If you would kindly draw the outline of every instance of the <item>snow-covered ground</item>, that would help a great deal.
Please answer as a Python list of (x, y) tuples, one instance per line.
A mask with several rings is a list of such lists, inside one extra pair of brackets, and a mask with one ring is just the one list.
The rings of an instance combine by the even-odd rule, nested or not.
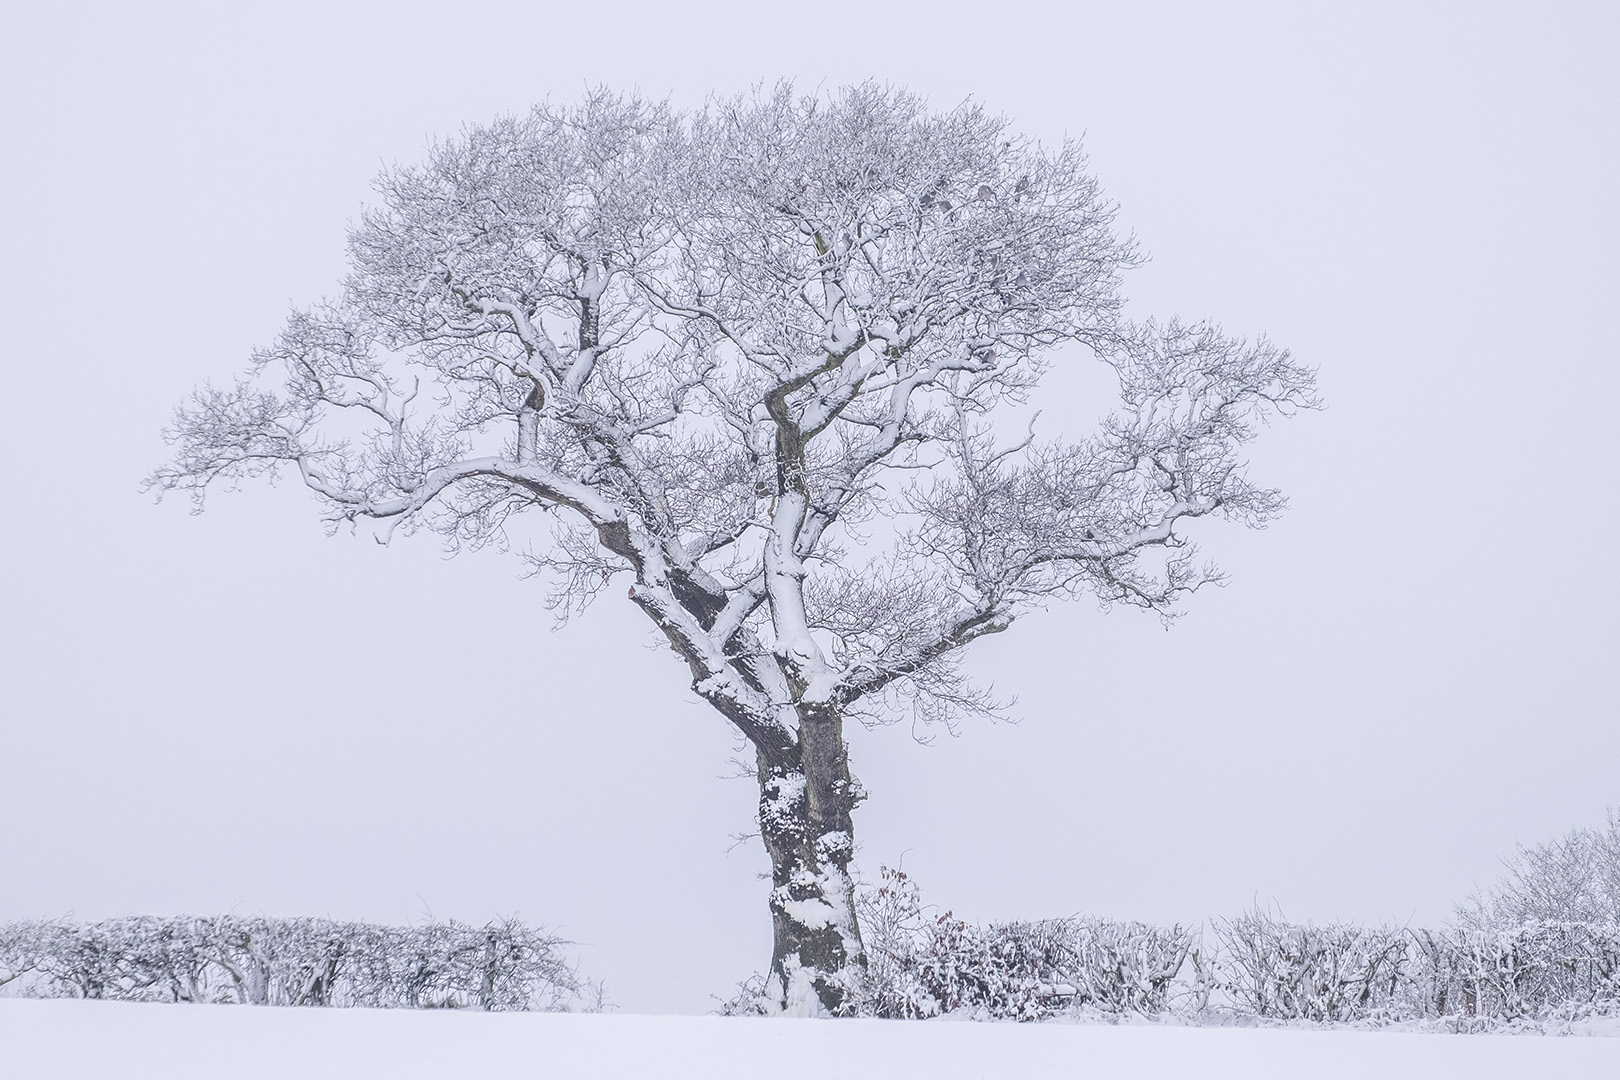
[(1451, 1035), (1380, 1031), (875, 1021), (754, 1020), (683, 1016), (514, 1014), (149, 1005), (105, 1002), (0, 999), (0, 1075), (7, 1080), (259, 1078), (424, 1080), (593, 1077), (826, 1078), (883, 1080), (1052, 1077), (1220, 1080), (1371, 1078), (1379, 1079), (1620, 1078), (1620, 1038), (1522, 1035)]

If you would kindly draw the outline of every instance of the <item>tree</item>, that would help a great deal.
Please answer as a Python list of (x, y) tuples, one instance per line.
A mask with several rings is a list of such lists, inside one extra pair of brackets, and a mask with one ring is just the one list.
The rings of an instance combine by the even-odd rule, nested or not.
[[(1051, 598), (1085, 595), (1168, 614), (1218, 571), (1197, 561), (1183, 528), (1211, 515), (1258, 526), (1283, 508), (1279, 493), (1250, 483), (1237, 453), (1263, 419), (1314, 404), (1313, 374), (1268, 343), (1232, 340), (1211, 323), (1130, 323), (1121, 316), (1120, 272), (1139, 261), (1074, 142), (1048, 151), (971, 103), (940, 113), (905, 91), (867, 83), (818, 98), (781, 86), (688, 111), (597, 90), (573, 108), (542, 106), (433, 145), (423, 165), (387, 169), (376, 184), (382, 201), (350, 231), (351, 272), (337, 298), (297, 312), (233, 387), (200, 389), (173, 419), (174, 458), (149, 483), (201, 497), (211, 484), (295, 469), (331, 522), (436, 530), (453, 546), (507, 539), (518, 514), (541, 511), (551, 529), (526, 557), (555, 583), (548, 600), (566, 616), (618, 581), (690, 669), (692, 690), (730, 721), (756, 754), (760, 831), (772, 863), (770, 1000), (775, 1009), (842, 1011), (866, 964), (852, 902), (853, 810), (864, 795), (849, 766), (843, 725), (914, 715), (937, 721), (994, 707), (959, 671), (961, 649)], [(1093, 435), (1067, 442), (1012, 437), (993, 426), (1066, 348), (1089, 351), (1117, 374), (1121, 404)]]
[(1519, 845), (1516, 854), (1505, 861), (1506, 874), (1488, 892), (1478, 893), (1458, 909), (1460, 920), (1466, 926), (1496, 930), (1513, 929), (1528, 924), (1549, 922), (1620, 926), (1620, 811), (1610, 808), (1604, 827), (1576, 827), (1553, 841), (1530, 846)]

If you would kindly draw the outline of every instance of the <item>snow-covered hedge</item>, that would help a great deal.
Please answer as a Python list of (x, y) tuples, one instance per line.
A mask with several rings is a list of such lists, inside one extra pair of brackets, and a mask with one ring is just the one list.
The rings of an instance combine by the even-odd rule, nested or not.
[(879, 885), (861, 891), (858, 907), (869, 964), (866, 989), (856, 1008), (863, 1015), (902, 1018), (926, 1017), (961, 1010), (997, 1018), (1035, 1020), (1080, 1010), (1157, 1015), (1172, 1007), (1174, 994), (1197, 993), (1176, 982), (1197, 946), (1196, 936), (1187, 930), (1091, 918), (1070, 918), (977, 926), (922, 906), (916, 885), (903, 872), (883, 868)]
[(563, 1010), (595, 1007), (601, 988), (581, 977), (566, 952), (569, 942), (510, 918), (476, 926), (452, 921), (402, 927), (310, 918), (132, 916), (95, 922), (37, 921), (0, 924), (0, 993), (16, 996), (100, 998), (143, 1001), (216, 1002), (303, 1006), (466, 1007), (493, 1010)]
[(1533, 920), (1513, 926), (1457, 926), (1438, 934), (1419, 931), (1414, 936), (1413, 982), (1418, 1015), (1466, 1018), (1483, 1017), (1507, 1020), (1573, 1018), (1595, 1014), (1620, 1013), (1620, 925)]
[(1323, 1021), (1351, 1021), (1389, 1016), (1401, 1010), (1409, 942), (1406, 932), (1396, 927), (1294, 924), (1256, 909), (1214, 924), (1218, 944), (1212, 958), (1216, 984), (1236, 1011), (1272, 1018)]
[(1263, 913), (1252, 912), (1215, 925), (1219, 944), (1214, 960), (1219, 985), (1234, 1011), (1270, 1018), (1326, 1021), (1443, 1019), (1465, 1028), (1483, 1022), (1566, 1019), (1620, 1012), (1620, 924), (1537, 920), (1505, 925), (1462, 921), (1441, 930), (1291, 924)]
[(977, 927), (921, 902), (916, 885), (903, 873), (885, 868), (877, 885), (863, 890), (857, 904), (869, 960), (867, 988), (856, 1009), (866, 1016), (925, 1017), (953, 1011), (993, 1018), (1030, 1020), (1080, 1012), (1153, 1016), (1172, 1014), (1197, 1021), (1242, 1018), (1324, 1022), (1438, 1022), (1459, 1029), (1620, 1014), (1620, 813), (1610, 812), (1604, 828), (1578, 828), (1551, 842), (1518, 850), (1497, 886), (1460, 907), (1452, 924), (1436, 930), (1380, 925), (1294, 923), (1261, 908), (1212, 923), (1211, 941), (1188, 929), (1082, 917)]
[[(859, 1016), (922, 1019), (947, 1013), (1022, 1021), (1081, 1015), (1175, 1017), (1194, 1023), (1254, 1019), (1332, 1023), (1435, 1022), (1458, 1029), (1620, 1014), (1620, 923), (1541, 919), (1506, 920), (1526, 914), (1520, 907), (1478, 901), (1444, 929), (1297, 923), (1260, 908), (1213, 922), (1208, 941), (1199, 930), (1085, 917), (976, 925), (922, 902), (916, 883), (902, 872), (884, 867), (877, 884), (860, 889), (857, 906), (869, 964), (865, 984), (852, 1009)], [(758, 1012), (761, 983), (756, 977), (721, 1009), (730, 1014)]]

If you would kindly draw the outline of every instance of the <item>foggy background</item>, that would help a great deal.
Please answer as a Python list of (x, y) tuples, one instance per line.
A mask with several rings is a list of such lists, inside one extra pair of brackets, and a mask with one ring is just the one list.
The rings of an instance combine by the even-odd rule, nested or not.
[[(872, 794), (857, 814), (860, 868), (903, 862), (930, 900), (976, 920), (1087, 914), (1185, 923), (1274, 902), (1291, 918), (1439, 922), (1520, 843), (1546, 839), (1620, 804), (1615, 462), (1620, 276), (1620, 8), (1607, 4), (1178, 5), (866, 3), (805, 5), (483, 4), (34, 5), (0, 8), (0, 636), (0, 918), (227, 911), (390, 920), (519, 914), (578, 940), (582, 964), (626, 1011), (703, 1011), (769, 959), (764, 856), (752, 839), (753, 782), (723, 779), (734, 740), (617, 589), (560, 634), (516, 562), (491, 551), (445, 560), (433, 539), (328, 538), (297, 484), (216, 493), (203, 517), (139, 493), (139, 480), (166, 456), (158, 429), (195, 383), (229, 378), (297, 305), (337, 289), (345, 234), (383, 163), (419, 159), (428, 138), (600, 82), (689, 105), (787, 75), (804, 91), (877, 76), (948, 107), (971, 95), (1044, 141), (1082, 133), (1101, 182), (1153, 261), (1126, 279), (1131, 314), (1214, 316), (1236, 334), (1266, 333), (1318, 368), (1328, 410), (1271, 428), (1252, 448), (1253, 475), (1290, 493), (1293, 508), (1265, 533), (1213, 526), (1193, 532), (1233, 576), (1168, 632), (1151, 615), (1059, 605), (974, 648), (973, 669), (1018, 701), (1019, 725), (976, 723), (922, 747), (905, 726), (852, 733), (854, 768)], [(1039, 401), (1048, 433), (1098, 413), (1096, 373), (1059, 368)]]

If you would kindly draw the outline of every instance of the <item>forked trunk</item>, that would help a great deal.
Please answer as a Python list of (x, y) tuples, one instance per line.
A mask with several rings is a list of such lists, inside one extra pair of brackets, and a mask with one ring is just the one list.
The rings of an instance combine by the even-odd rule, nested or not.
[(808, 711), (801, 719), (799, 741), (789, 754), (758, 755), (761, 834), (772, 861), (771, 909), (774, 933), (773, 954), (766, 987), (766, 1008), (773, 1013), (789, 1015), (849, 1015), (867, 965), (857, 923), (849, 865), (853, 855), (852, 811), (861, 794), (849, 771), (840, 718), (832, 711)]

